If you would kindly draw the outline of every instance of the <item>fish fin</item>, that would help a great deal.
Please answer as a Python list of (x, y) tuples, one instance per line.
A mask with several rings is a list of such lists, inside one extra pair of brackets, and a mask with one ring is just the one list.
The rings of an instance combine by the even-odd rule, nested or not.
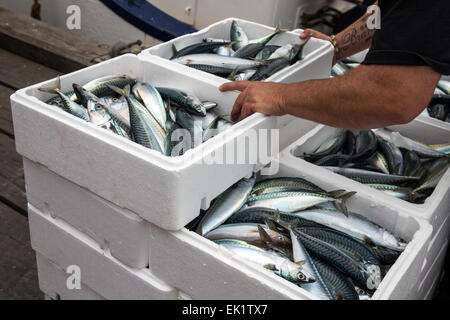
[(335, 190), (328, 192), (333, 198), (336, 198), (342, 195), (347, 191), (343, 189), (337, 189), (339, 190)]
[(234, 79), (236, 75), (239, 70), (239, 66), (235, 68), (230, 74), (228, 78), (230, 80), (234, 80)]
[(124, 96), (126, 97), (130, 95), (131, 89), (130, 85), (127, 85), (122, 89), (112, 85), (106, 85), (112, 90), (122, 96)]
[(177, 49), (175, 44), (172, 44), (172, 48), (173, 54), (174, 55), (178, 54), (179, 51)]
[(277, 231), (277, 228), (273, 220), (266, 218), (265, 221), (265, 223), (269, 229), (273, 231)]
[(55, 84), (51, 87), (44, 87), (37, 89), (42, 92), (53, 93), (57, 93), (58, 90), (61, 90), (61, 81), (60, 77), (57, 77)]
[(268, 244), (272, 242), (271, 238), (261, 225), (258, 225), (258, 230), (260, 237), (260, 238), (264, 243)]
[(268, 264), (264, 265), (264, 267), (265, 268), (272, 271), (276, 271), (278, 270), (274, 264)]
[(348, 192), (341, 195), (336, 198), (340, 200), (340, 201), (339, 205), (341, 209), (341, 210), (348, 218), (348, 213), (347, 206), (346, 204), (349, 199), (357, 193), (352, 191), (353, 192)]
[(296, 264), (299, 266), (303, 266), (306, 262), (306, 260), (303, 260), (299, 261), (295, 261), (295, 265)]

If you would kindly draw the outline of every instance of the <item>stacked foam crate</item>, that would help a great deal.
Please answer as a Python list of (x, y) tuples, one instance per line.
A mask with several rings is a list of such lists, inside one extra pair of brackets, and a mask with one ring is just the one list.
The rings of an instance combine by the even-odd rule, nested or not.
[[(180, 284), (155, 271), (150, 256), (155, 237), (161, 239), (172, 230), (179, 230), (201, 213), (199, 209), (207, 209), (212, 200), (234, 183), (266, 164), (279, 151), (274, 147), (265, 152), (266, 156), (251, 163), (223, 165), (205, 160), (217, 151), (235, 145), (238, 139), (253, 130), (279, 128), (286, 145), (312, 129), (316, 124), (305, 120), (278, 119), (255, 115), (237, 124), (233, 128), (176, 158), (167, 157), (83, 121), (59, 109), (44, 103), (51, 95), (40, 92), (39, 88), (52, 86), (56, 78), (18, 91), (11, 98), (17, 150), (23, 156), (29, 211), (31, 241), (37, 255), (40, 286), (48, 298), (74, 299), (85, 298), (100, 299), (204, 299), (212, 297), (210, 290), (205, 288), (201, 278), (191, 287)], [(225, 80), (191, 72), (183, 67), (148, 55), (126, 55), (61, 77), (62, 91), (70, 91), (73, 83), (81, 84), (109, 74), (125, 75), (160, 86), (178, 88), (196, 95), (205, 100), (217, 102), (219, 114), (229, 113), (238, 93), (220, 93), (218, 88)], [(328, 43), (318, 40), (309, 42), (305, 48), (304, 60), (293, 66), (279, 81), (286, 81), (296, 72), (301, 73), (304, 80), (328, 76), (331, 65), (332, 49)], [(245, 281), (218, 291), (221, 298), (248, 298), (244, 291), (254, 288), (256, 298), (286, 298), (286, 294), (272, 289), (270, 284), (260, 279), (245, 276)], [(67, 286), (72, 268), (78, 268), (81, 282), (81, 290)], [(180, 255), (167, 249), (166, 253), (171, 259), (171, 265), (183, 265)], [(248, 23), (253, 29), (265, 34), (274, 28)], [(296, 33), (289, 33), (287, 40), (298, 39)], [(242, 275), (239, 265), (231, 263), (234, 270)], [(220, 267), (215, 272), (220, 274), (225, 267)], [(222, 274), (223, 282), (228, 278), (228, 274)], [(184, 278), (193, 278), (187, 273)]]

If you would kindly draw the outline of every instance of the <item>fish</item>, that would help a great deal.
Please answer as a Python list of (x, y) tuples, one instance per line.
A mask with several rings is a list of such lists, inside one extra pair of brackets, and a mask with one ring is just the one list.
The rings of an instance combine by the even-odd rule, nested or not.
[(102, 127), (106, 129), (110, 129), (112, 125), (111, 120), (112, 120), (110, 115), (106, 112), (106, 110), (98, 106), (98, 105), (95, 101), (91, 100), (89, 100), (87, 105), (87, 109), (90, 122), (97, 126)]
[(297, 216), (293, 214), (267, 208), (260, 208), (249, 208), (241, 210), (235, 213), (224, 222), (224, 224), (247, 223), (254, 223), (263, 224), (267, 222), (267, 219), (270, 219), (282, 222), (289, 223), (293, 223), (299, 226), (306, 226), (304, 227), (312, 226), (312, 227), (321, 225), (311, 221)]
[(440, 80), (437, 87), (442, 91), (445, 92), (446, 95), (450, 95), (450, 82), (444, 80)]
[(215, 117), (212, 122), (210, 122), (208, 126), (205, 129), (204, 127), (203, 137), (203, 141), (206, 141), (212, 138), (219, 133), (217, 129), (217, 125), (218, 121), (222, 118), (219, 116), (215, 116)]
[(284, 58), (289, 59), (290, 57), (291, 52), (294, 47), (295, 46), (289, 43), (287, 44), (282, 46), (273, 52), (267, 59), (268, 60), (272, 60), (280, 58)]
[(256, 68), (267, 64), (266, 62), (239, 58), (235, 57), (222, 56), (214, 54), (197, 54), (193, 55), (189, 55), (185, 56), (172, 60), (173, 61), (185, 65), (206, 65), (212, 67), (218, 67), (228, 69), (230, 73), (236, 69), (240, 71), (244, 71), (248, 69)]
[(341, 154), (330, 154), (320, 159), (315, 161), (314, 164), (320, 166), (342, 166), (345, 162), (349, 160), (350, 156), (349, 155)]
[(151, 84), (139, 82), (131, 89), (135, 97), (143, 102), (144, 105), (163, 129), (166, 130), (167, 113), (166, 112), (164, 102), (160, 94)]
[(275, 59), (270, 61), (267, 65), (264, 65), (257, 70), (249, 79), (249, 81), (259, 81), (269, 77), (284, 68), (290, 65), (290, 60), (285, 58), (278, 58), (280, 59)]
[(322, 159), (322, 158), (331, 154), (335, 154), (341, 150), (344, 144), (345, 140), (345, 133), (341, 130), (335, 135), (331, 137), (317, 148), (313, 153), (305, 153), (303, 156), (305, 160), (310, 161), (316, 161)]
[(435, 118), (439, 120), (444, 121), (446, 117), (450, 110), (446, 105), (442, 104), (435, 104), (433, 105), (428, 107), (428, 113), (430, 117)]
[[(369, 167), (375, 168), (376, 170), (386, 174), (390, 173), (387, 161), (383, 154), (379, 152), (375, 152), (371, 157), (364, 161), (369, 165)], [(401, 175), (401, 172), (397, 173)]]
[(262, 49), (264, 46), (264, 44), (258, 43), (250, 43), (247, 45), (242, 47), (233, 54), (233, 58), (234, 57), (245, 59), (251, 59), (255, 57)]
[(176, 112), (176, 121), (180, 126), (188, 131), (190, 140), (188, 145), (185, 145), (185, 151), (192, 149), (200, 145), (203, 141), (203, 130), (201, 124), (201, 122), (195, 121), (193, 117), (186, 110), (182, 108), (178, 108)]
[(186, 111), (194, 115), (202, 116), (202, 117), (206, 116), (206, 110), (199, 98), (193, 95), (189, 95), (186, 93), (180, 90), (163, 87), (156, 87), (156, 89), (160, 94), (163, 99), (168, 100), (172, 103), (176, 104), (178, 106), (186, 109)]
[(232, 45), (233, 50), (236, 51), (245, 46), (249, 43), (249, 40), (247, 35), (243, 29), (236, 20), (233, 20), (232, 25), (231, 23), (230, 37), (231, 41), (235, 44)]
[(328, 208), (312, 208), (312, 209), (296, 212), (295, 215), (304, 219), (310, 220), (317, 223), (346, 234), (354, 238), (362, 241), (368, 244), (374, 244), (378, 246), (382, 246), (397, 251), (403, 251), (406, 247), (407, 244), (402, 240), (387, 230), (376, 224), (365, 217), (357, 213), (349, 211), (347, 215), (337, 210)]
[(347, 155), (350, 156), (354, 154), (356, 150), (356, 138), (355, 134), (351, 131), (350, 130), (346, 130), (345, 132), (346, 138), (345, 136), (345, 141), (342, 147), (342, 149), (341, 151), (343, 155)]
[(293, 232), (300, 240), (308, 252), (310, 252), (319, 258), (334, 266), (349, 276), (359, 285), (370, 290), (373, 290), (377, 288), (381, 282), (381, 270), (378, 266), (356, 260), (345, 252), (330, 244), (317, 238), (311, 236), (298, 229), (294, 228)]
[(395, 186), (396, 185), (382, 184), (365, 184), (368, 186), (375, 189), (383, 192), (392, 196), (403, 200), (410, 201), (414, 200), (415, 196), (415, 193), (411, 188)]
[(235, 240), (216, 240), (215, 243), (224, 247), (233, 253), (250, 262), (255, 265), (263, 267), (267, 269), (289, 281), (297, 284), (315, 282), (315, 277), (304, 269), (301, 262), (299, 263), (295, 263), (273, 251), (268, 251), (249, 244), (243, 241)]
[(231, 76), (230, 69), (225, 67), (219, 66), (213, 66), (205, 64), (188, 64), (187, 66), (191, 68), (222, 77), (226, 77)]
[(437, 160), (431, 165), (431, 166), (428, 171), (428, 173), (426, 177), (422, 183), (421, 182), (420, 186), (415, 189), (414, 188), (414, 192), (420, 192), (427, 189), (434, 188), (435, 188), (441, 179), (447, 171), (450, 165), (450, 160), (447, 158), (442, 158)]
[(362, 130), (356, 138), (355, 147), (355, 153), (350, 157), (348, 161), (356, 162), (359, 161), (363, 161), (368, 159), (377, 151), (378, 141), (374, 133), (370, 130)]
[(319, 227), (312, 227), (307, 228), (298, 228), (296, 229), (308, 235), (321, 240), (328, 243), (333, 246), (338, 248), (353, 258), (365, 264), (366, 264), (374, 270), (377, 270), (378, 266), (378, 276), (382, 277), (381, 276), (381, 264), (370, 249), (368, 245), (360, 242), (350, 237), (345, 234), (335, 230), (331, 230), (327, 228)]
[(312, 260), (318, 271), (327, 285), (332, 291), (337, 300), (359, 300), (359, 297), (352, 282), (341, 272), (320, 259), (316, 257), (312, 256)]
[(58, 77), (54, 86), (49, 88), (39, 88), (39, 91), (56, 94), (61, 98), (63, 110), (77, 117), (86, 121), (89, 121), (89, 116), (86, 108), (81, 106), (75, 102), (68, 96), (61, 91), (61, 81), (59, 77)]
[(271, 193), (248, 197), (245, 205), (243, 209), (254, 207), (259, 207), (268, 208), (285, 212), (296, 212), (302, 210), (324, 203), (341, 201), (344, 208), (345, 206), (345, 201), (355, 193), (340, 195), (334, 198), (331, 194), (314, 192), (307, 190), (301, 190), (299, 191), (292, 191)]
[(255, 57), (256, 60), (262, 60), (260, 61), (268, 60), (268, 59), (277, 49), (281, 48), (281, 46), (273, 45), (267, 45), (262, 48), (262, 49)]
[(216, 53), (219, 55), (228, 56), (233, 56), (235, 52), (232, 48), (231, 44), (229, 45), (224, 45), (218, 48), (217, 49)]
[(385, 158), (388, 166), (389, 173), (396, 175), (402, 175), (404, 171), (404, 161), (402, 153), (398, 147), (394, 144), (389, 141), (384, 140), (379, 138), (379, 147), (381, 152)]
[(294, 233), (291, 228), (289, 228), (290, 234), (292, 241), (292, 245), (293, 257), (294, 261), (306, 261), (303, 265), (304, 269), (315, 277), (316, 281), (311, 283), (306, 283), (300, 286), (307, 291), (313, 294), (318, 298), (322, 300), (336, 300), (337, 298), (332, 288), (329, 287), (329, 286), (320, 273), (316, 266), (311, 257), (303, 245), (300, 240)]
[(262, 180), (255, 184), (252, 191), (252, 195), (258, 195), (266, 193), (285, 191), (289, 191), (308, 190), (321, 193), (326, 193), (326, 191), (313, 183), (307, 180), (302, 178), (292, 177), (279, 177)]
[(157, 151), (165, 155), (167, 151), (167, 136), (163, 129), (159, 125), (154, 117), (150, 113), (131, 93), (131, 89), (128, 84), (123, 90), (117, 87), (111, 86), (112, 90), (125, 97), (128, 103), (130, 116), (130, 128), (133, 140), (143, 146)]
[(275, 231), (270, 229), (266, 226), (261, 224), (253, 223), (240, 223), (236, 224), (224, 224), (213, 230), (204, 235), (204, 237), (210, 240), (215, 240), (232, 239), (241, 240), (254, 245), (258, 246), (263, 243), (260, 235), (259, 228), (263, 228), (264, 230), (270, 238), (270, 241), (277, 246), (286, 248), (291, 246), (291, 240), (287, 237)]
[(282, 33), (286, 32), (287, 31), (280, 28), (282, 27), (278, 26), (277, 26), (275, 30), (272, 34), (257, 39), (249, 40), (249, 44), (261, 44), (264, 46), (269, 42), (276, 36)]
[(407, 150), (416, 152), (420, 157), (427, 158), (438, 158), (446, 156), (438, 151), (437, 151), (422, 143), (409, 138), (402, 135), (398, 132), (392, 132), (385, 129), (379, 129), (374, 132), (382, 138), (387, 141), (389, 141), (396, 145), (397, 147), (406, 149)]
[(404, 162), (404, 169), (403, 174), (407, 176), (418, 176), (419, 171), (421, 167), (421, 164), (420, 159), (415, 152), (410, 151), (406, 151), (404, 154), (403, 158)]
[(237, 74), (231, 79), (234, 81), (245, 81), (250, 79), (250, 78), (258, 71), (253, 69), (249, 69), (244, 72)]
[(182, 49), (178, 51), (174, 46), (174, 55), (169, 60), (173, 60), (180, 57), (192, 54), (208, 53), (212, 53), (215, 50), (223, 46), (227, 46), (231, 44), (233, 42), (227, 41), (229, 42), (215, 41), (208, 41), (210, 42), (205, 42), (193, 44), (183, 48), (184, 49)]
[(333, 172), (339, 174), (356, 181), (361, 183), (382, 184), (392, 184), (397, 185), (406, 182), (415, 182), (419, 180), (419, 177), (415, 177), (403, 176), (388, 174), (366, 170), (361, 169), (333, 167), (328, 166), (326, 167), (322, 167)]
[(252, 189), (255, 182), (255, 176), (248, 179), (244, 178), (221, 194), (214, 202), (201, 220), (197, 227), (196, 232), (202, 235), (206, 234), (219, 226), (229, 218), (244, 205)]

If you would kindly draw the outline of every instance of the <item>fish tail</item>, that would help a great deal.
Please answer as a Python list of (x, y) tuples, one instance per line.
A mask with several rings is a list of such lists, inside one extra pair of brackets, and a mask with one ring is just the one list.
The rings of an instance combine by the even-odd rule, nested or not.
[(339, 202), (335, 202), (335, 206), (343, 213), (347, 216), (348, 216), (348, 211), (347, 206), (346, 204), (349, 199), (357, 193), (355, 192), (350, 192), (339, 195), (337, 198), (337, 200), (341, 200)]
[(126, 97), (130, 96), (131, 89), (130, 85), (127, 85), (122, 89), (115, 86), (111, 85), (108, 84), (108, 87), (115, 92), (120, 95)]
[(61, 82), (60, 77), (57, 77), (55, 84), (51, 87), (42, 87), (38, 89), (38, 90), (42, 92), (53, 93), (57, 93), (60, 89), (61, 91)]

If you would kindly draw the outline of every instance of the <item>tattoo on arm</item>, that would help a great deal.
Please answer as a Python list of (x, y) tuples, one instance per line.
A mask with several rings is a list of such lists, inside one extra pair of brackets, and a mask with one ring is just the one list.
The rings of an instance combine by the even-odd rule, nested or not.
[(345, 30), (338, 35), (338, 39), (340, 47), (342, 57), (345, 57), (361, 50), (370, 46), (371, 41), (375, 31), (368, 28), (367, 21), (370, 16), (366, 14), (362, 18)]

